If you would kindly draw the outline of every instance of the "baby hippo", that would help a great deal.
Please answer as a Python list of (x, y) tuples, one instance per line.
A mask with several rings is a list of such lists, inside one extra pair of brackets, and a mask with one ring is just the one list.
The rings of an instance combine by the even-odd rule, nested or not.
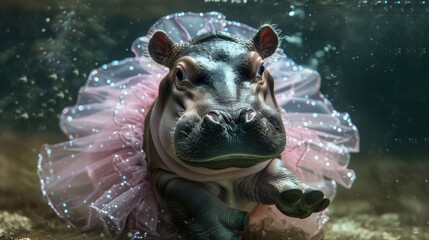
[(169, 68), (169, 73), (161, 80), (158, 97), (151, 108), (145, 121), (144, 148), (149, 165), (149, 169), (159, 203), (170, 212), (177, 224), (181, 226), (181, 234), (187, 239), (239, 239), (249, 223), (250, 213), (258, 204), (274, 205), (285, 215), (304, 219), (313, 213), (324, 210), (330, 203), (323, 193), (306, 185), (293, 173), (285, 167), (279, 158), (286, 145), (286, 135), (280, 112), (273, 90), (274, 79), (264, 66), (264, 61), (276, 52), (279, 42), (278, 35), (270, 25), (263, 25), (251, 40), (246, 40), (225, 32), (213, 32), (201, 34), (187, 42), (175, 43), (162, 31), (156, 31), (152, 36), (148, 45), (149, 54), (154, 61)]

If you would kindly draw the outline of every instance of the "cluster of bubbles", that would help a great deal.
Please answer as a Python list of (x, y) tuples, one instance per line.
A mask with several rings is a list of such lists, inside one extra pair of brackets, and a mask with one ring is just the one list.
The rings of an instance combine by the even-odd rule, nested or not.
[(104, 19), (102, 14), (96, 14), (90, 9), (81, 4), (71, 4), (67, 1), (59, 3), (57, 7), (49, 7), (45, 10), (36, 13), (45, 16), (36, 18), (36, 23), (33, 18), (20, 17), (21, 24), (28, 26), (38, 26), (28, 29), (30, 37), (26, 37), (24, 31), (11, 25), (4, 24), (1, 30), (14, 37), (4, 39), (7, 45), (12, 45), (7, 52), (0, 54), (0, 61), (6, 66), (4, 73), (8, 78), (6, 85), (0, 92), (5, 96), (0, 99), (0, 116), (6, 124), (18, 129), (35, 128), (42, 130), (57, 124), (48, 123), (49, 119), (56, 120), (56, 116), (64, 106), (73, 104), (76, 100), (76, 93), (86, 80), (86, 74), (100, 62), (105, 62), (107, 58), (105, 50), (114, 45), (115, 41), (106, 33), (103, 23)]

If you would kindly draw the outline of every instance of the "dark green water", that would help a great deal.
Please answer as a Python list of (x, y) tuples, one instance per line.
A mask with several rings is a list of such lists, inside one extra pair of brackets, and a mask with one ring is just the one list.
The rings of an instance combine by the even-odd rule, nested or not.
[[(429, 189), (429, 1), (423, 1), (242, 1), (195, 1), (115, 0), (100, 1), (2, 0), (0, 4), (0, 182), (0, 215), (7, 211), (29, 217), (33, 224), (32, 230), (17, 230), (14, 236), (32, 237), (33, 230), (39, 239), (59, 236), (57, 232), (66, 231), (69, 239), (75, 239), (71, 230), (64, 230), (43, 203), (38, 189), (35, 167), (38, 149), (43, 142), (53, 143), (66, 139), (61, 135), (58, 125), (58, 115), (62, 108), (75, 103), (78, 90), (85, 82), (88, 73), (101, 64), (131, 56), (130, 45), (134, 39), (145, 34), (149, 27), (162, 16), (176, 12), (187, 11), (205, 12), (216, 11), (224, 13), (228, 19), (256, 26), (269, 22), (277, 25), (285, 38), (281, 44), (288, 55), (298, 63), (319, 71), (322, 76), (322, 91), (339, 111), (349, 112), (361, 135), (361, 152), (352, 156), (351, 167), (357, 170), (357, 182), (351, 190), (341, 190), (334, 210), (333, 223), (338, 223), (338, 219), (356, 221), (363, 230), (376, 231), (364, 222), (376, 221), (375, 226), (386, 218), (388, 223), (379, 229), (390, 229), (395, 239), (425, 239), (429, 222), (429, 209), (422, 203), (428, 200)], [(356, 239), (384, 239), (378, 235), (357, 235)], [(333, 224), (327, 234), (328, 239), (335, 235)], [(37, 221), (45, 223), (50, 227), (38, 225)], [(392, 217), (398, 221), (389, 225)], [(352, 210), (341, 210), (345, 206)], [(6, 231), (13, 232), (9, 227)]]

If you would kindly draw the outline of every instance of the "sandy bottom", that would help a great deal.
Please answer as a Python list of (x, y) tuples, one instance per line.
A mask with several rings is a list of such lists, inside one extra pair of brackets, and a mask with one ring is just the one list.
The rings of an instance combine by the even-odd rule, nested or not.
[[(349, 190), (339, 188), (337, 197), (330, 208), (330, 220), (318, 239), (390, 239), (394, 240), (403, 239), (429, 239), (429, 174), (429, 159), (398, 159), (387, 157), (353, 157), (351, 166), (357, 173), (357, 180), (354, 186)], [(37, 136), (24, 136), (6, 132), (0, 135), (0, 239), (19, 239), (23, 240), (38, 239), (42, 240), (57, 239), (67, 240), (78, 239), (105, 239), (105, 235), (99, 231), (84, 234), (78, 233), (57, 218), (44, 201), (41, 195), (36, 170), (36, 165), (38, 150), (43, 142), (53, 143), (65, 140), (62, 136), (51, 135)], [(300, 236), (281, 236), (281, 239), (300, 239)]]

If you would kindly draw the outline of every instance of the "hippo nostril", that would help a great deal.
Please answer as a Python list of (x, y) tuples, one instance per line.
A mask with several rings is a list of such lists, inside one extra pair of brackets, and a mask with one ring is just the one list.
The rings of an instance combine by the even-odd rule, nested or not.
[(245, 117), (246, 123), (247, 123), (251, 121), (256, 117), (256, 113), (253, 109), (249, 109), (246, 114), (246, 119)]
[(228, 125), (231, 127), (235, 127), (238, 125), (248, 123), (252, 121), (256, 118), (256, 112), (252, 109), (243, 109), (238, 112), (232, 114), (225, 111), (217, 110), (213, 110), (207, 113), (206, 118), (212, 123), (218, 124), (221, 125)]
[(218, 114), (215, 112), (212, 111), (208, 113), (207, 116), (209, 119), (215, 123), (219, 123), (218, 124), (220, 123), (220, 119), (219, 114)]

